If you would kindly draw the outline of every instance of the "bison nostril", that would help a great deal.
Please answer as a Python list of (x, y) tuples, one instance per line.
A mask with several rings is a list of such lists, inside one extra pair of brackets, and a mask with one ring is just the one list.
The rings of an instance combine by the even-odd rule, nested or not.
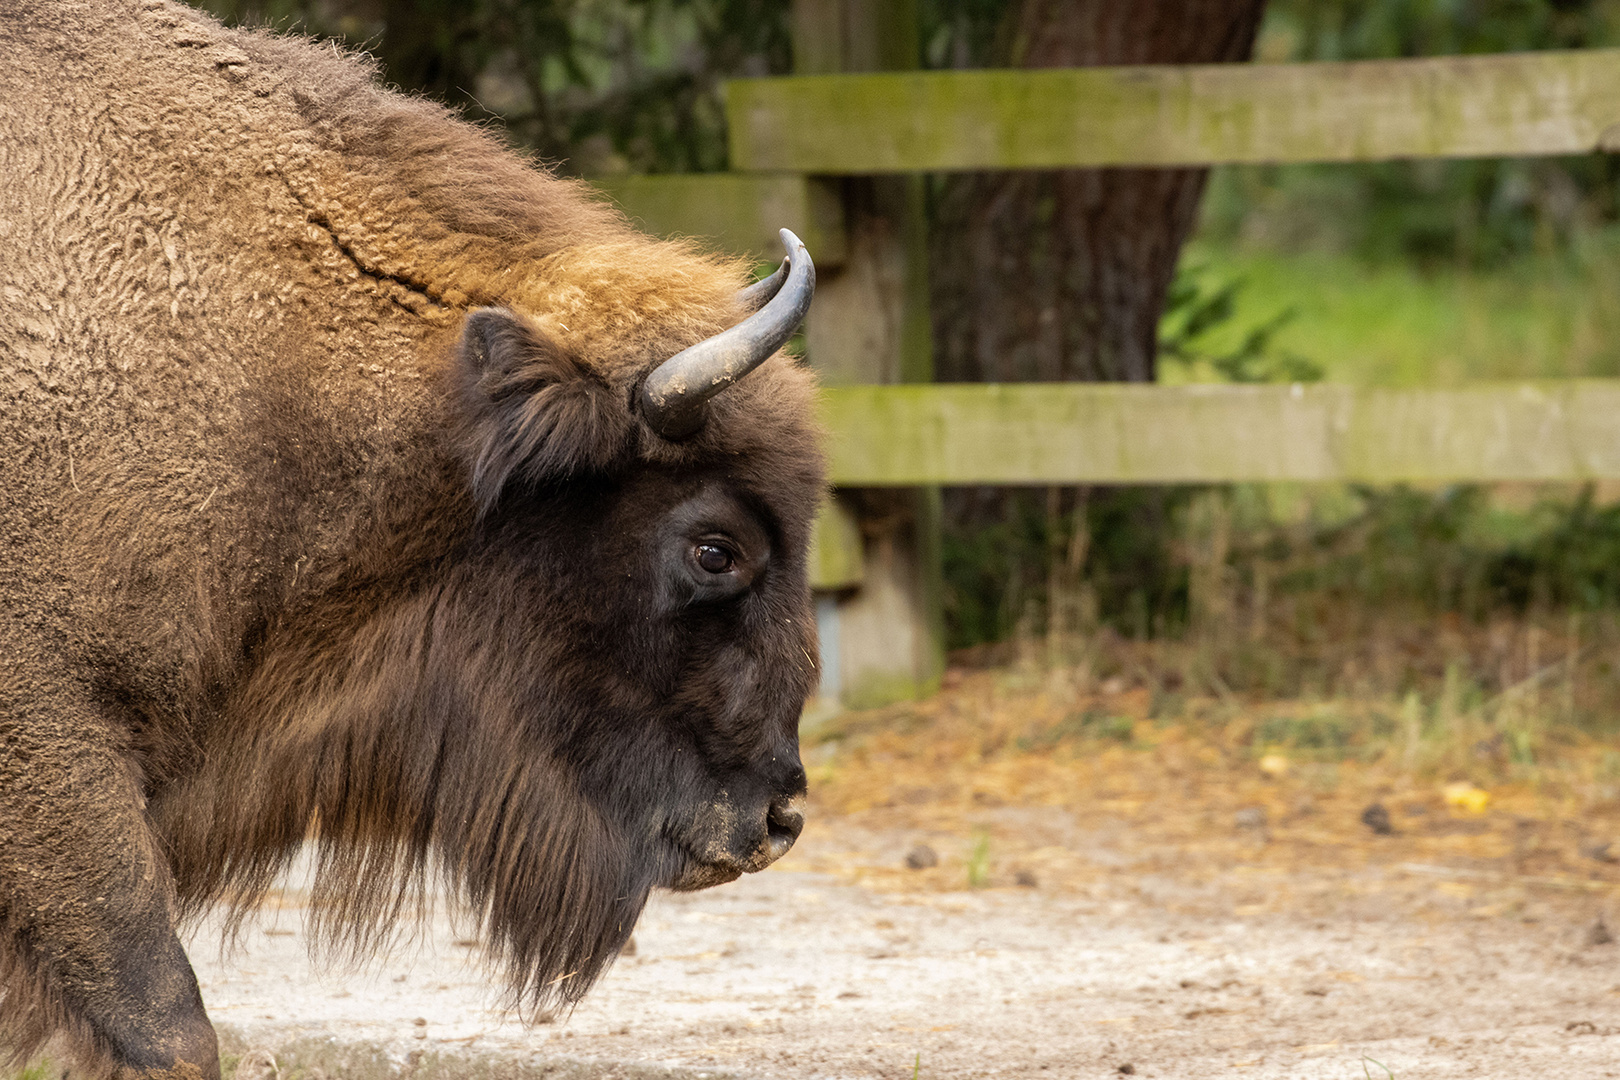
[(767, 818), (768, 844), (772, 861), (785, 854), (793, 845), (803, 828), (804, 817), (801, 811), (796, 807), (796, 801), (774, 801), (769, 808)]

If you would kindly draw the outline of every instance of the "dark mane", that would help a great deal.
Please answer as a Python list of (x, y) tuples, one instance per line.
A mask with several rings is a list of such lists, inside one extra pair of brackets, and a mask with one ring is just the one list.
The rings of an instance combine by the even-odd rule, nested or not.
[(397, 603), (366, 596), (330, 597), (309, 621), (339, 620), (362, 628), (340, 647), (289, 632), (272, 633), (261, 648), (267, 658), (238, 702), (232, 743), (209, 755), (205, 770), (153, 799), (153, 819), (172, 859), (183, 912), (192, 919), (217, 902), (228, 905), (233, 929), (254, 912), (307, 839), (315, 851), (316, 877), (311, 899), (312, 944), (327, 952), (356, 958), (374, 952), (429, 910), (434, 885), (467, 907), (521, 1002), (535, 1007), (577, 1001), (617, 954), (665, 867), (638, 862), (614, 829), (577, 790), (574, 774), (553, 756), (514, 736), (533, 727), (524, 718), (549, 704), (531, 697), (535, 683), (521, 669), (552, 662), (542, 643), (514, 640), (523, 622), (518, 599), (482, 589), (463, 571), (429, 575), (418, 594)]

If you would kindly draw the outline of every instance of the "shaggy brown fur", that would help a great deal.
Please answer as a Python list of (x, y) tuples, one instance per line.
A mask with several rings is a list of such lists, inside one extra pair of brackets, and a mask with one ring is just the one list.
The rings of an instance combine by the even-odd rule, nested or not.
[[(318, 846), (315, 912), (326, 943), (367, 952), (426, 894), (430, 872), (471, 905), (523, 998), (575, 1001), (618, 951), (652, 887), (702, 887), (766, 865), (797, 833), (797, 716), (816, 666), (802, 557), (822, 482), (806, 374), (778, 356), (713, 401), (705, 429), (680, 444), (658, 439), (629, 406), (638, 381), (663, 358), (736, 322), (740, 266), (638, 234), (578, 186), (538, 171), (435, 105), (378, 90), (366, 63), (305, 41), (235, 32), (168, 0), (29, 0), (0, 9), (0, 713), (0, 1044), (23, 1056), (54, 1031), (69, 1035), (90, 1072), (218, 1074), (213, 1038), (174, 925), (218, 900), (248, 911), (309, 836)], [(724, 573), (701, 569), (694, 553), (716, 544), (731, 558)]]

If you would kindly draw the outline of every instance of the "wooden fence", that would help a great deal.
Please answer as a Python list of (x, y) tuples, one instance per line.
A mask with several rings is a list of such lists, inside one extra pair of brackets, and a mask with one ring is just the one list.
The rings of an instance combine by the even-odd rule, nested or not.
[(832, 475), (837, 484), (865, 487), (943, 484), (1198, 483), (1250, 481), (1428, 482), (1578, 480), (1620, 477), (1620, 380), (1570, 380), (1404, 390), (1321, 385), (974, 384), (831, 388), (823, 391), (823, 416), (831, 435)]
[(727, 108), (733, 169), (845, 174), (1032, 168), (1205, 165), (1246, 162), (1339, 162), (1421, 157), (1472, 157), (1576, 154), (1614, 147), (1620, 138), (1620, 49), (1342, 63), (1128, 67), (1025, 71), (969, 71), (792, 77), (733, 81), (728, 85)]
[[(653, 232), (711, 236), (722, 246), (773, 262), (777, 226), (798, 231), (834, 282), (820, 339), (812, 321), (810, 360), (827, 374), (822, 408), (832, 439), (832, 476), (838, 486), (882, 488), (978, 483), (1059, 484), (1124, 482), (1573, 480), (1620, 477), (1620, 381), (1584, 380), (1402, 390), (1334, 386), (952, 385), (894, 383), (917, 374), (903, 359), (850, 367), (843, 352), (904, 352), (892, 327), (916, 318), (901, 298), (863, 339), (830, 324), (849, 322), (882, 259), (859, 262), (873, 241), (854, 221), (848, 191), (836, 178), (951, 170), (1377, 160), (1397, 158), (1576, 154), (1620, 149), (1620, 49), (1350, 63), (812, 75), (734, 81), (726, 87), (733, 173), (714, 176), (642, 177), (604, 183)], [(878, 690), (846, 694), (861, 704), (927, 688), (938, 669), (937, 620), (915, 596), (928, 590), (926, 527), (892, 541), (921, 551), (909, 568), (836, 502), (818, 530), (817, 585), (872, 593), (864, 645), (839, 644), (838, 608), (823, 606), (824, 628), (844, 655), (823, 657), (835, 673), (878, 643), (902, 639), (914, 678), (867, 681)], [(917, 245), (903, 237), (886, 248), (890, 263)], [(799, 0), (799, 6), (829, 10), (852, 0)], [(905, 233), (907, 209), (891, 213), (889, 233)], [(838, 293), (839, 269), (849, 262), (849, 287)], [(880, 565), (891, 568), (887, 585), (871, 581)]]

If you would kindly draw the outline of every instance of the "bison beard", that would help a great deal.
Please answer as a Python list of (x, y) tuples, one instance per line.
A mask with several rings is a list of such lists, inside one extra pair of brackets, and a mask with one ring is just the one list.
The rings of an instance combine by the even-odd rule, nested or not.
[(0, 1052), (21, 1059), (61, 1032), (87, 1073), (217, 1077), (217, 1045), (175, 927), (217, 902), (244, 919), (304, 844), (315, 845), (314, 925), (320, 945), (363, 955), (379, 947), (441, 887), (467, 904), (527, 1004), (577, 1001), (617, 953), (653, 888), (702, 888), (766, 866), (790, 847), (801, 825), (797, 717), (815, 678), (816, 645), (804, 566), (810, 521), (824, 485), (806, 373), (773, 352), (807, 304), (814, 275), (800, 247), (762, 296), (737, 264), (643, 236), (578, 186), (535, 169), (438, 107), (378, 90), (366, 63), (299, 40), (231, 31), (168, 0), (39, 0), (0, 11), (0, 482)]

